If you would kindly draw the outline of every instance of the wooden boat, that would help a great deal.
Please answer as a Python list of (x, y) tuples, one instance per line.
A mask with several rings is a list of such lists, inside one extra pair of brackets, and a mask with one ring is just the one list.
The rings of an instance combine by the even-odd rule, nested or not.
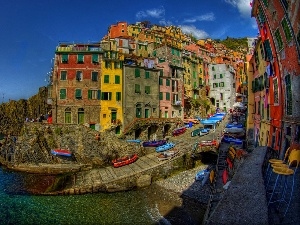
[(222, 140), (220, 141), (227, 143), (242, 144), (243, 144), (243, 141), (241, 139), (235, 138), (231, 136), (227, 135), (223, 135)]
[(158, 154), (157, 157), (159, 161), (168, 160), (174, 157), (179, 154), (179, 150), (175, 149), (176, 150), (171, 150)]
[(243, 124), (233, 123), (228, 123), (225, 128), (243, 128), (244, 127)]
[(138, 139), (131, 139), (129, 140), (125, 140), (128, 142), (136, 143), (140, 143), (142, 141)]
[(112, 160), (112, 163), (115, 168), (116, 168), (130, 164), (134, 162), (138, 159), (138, 155), (136, 154), (134, 154), (130, 156), (125, 156), (125, 157)]
[(191, 135), (192, 137), (197, 136), (201, 136), (205, 135), (209, 133), (209, 129), (201, 128), (197, 128), (199, 129), (195, 129), (195, 130), (191, 132)]
[(202, 170), (201, 170), (196, 173), (195, 177), (195, 181), (201, 181), (202, 183), (202, 187), (205, 184), (208, 179), (210, 174), (210, 170), (207, 168)]
[(185, 127), (181, 127), (179, 128), (178, 128), (174, 130), (173, 130), (172, 134), (173, 136), (177, 136), (182, 134), (186, 132), (187, 128)]
[(51, 149), (51, 154), (56, 155), (54, 156), (58, 155), (61, 156), (65, 156), (69, 157), (73, 154), (72, 153), (69, 149)]
[(156, 152), (161, 152), (166, 151), (174, 147), (176, 145), (174, 143), (170, 142), (166, 143), (166, 144), (156, 147)]
[(185, 124), (189, 124), (191, 122), (194, 124), (199, 124), (199, 120), (197, 119), (190, 118), (186, 119), (183, 119), (183, 121)]
[(199, 143), (199, 147), (212, 146), (218, 147), (219, 146), (219, 142), (216, 140), (208, 140), (206, 141), (202, 141)]
[(159, 140), (155, 141), (149, 141), (143, 142), (143, 147), (157, 147), (163, 145), (167, 143), (166, 140)]

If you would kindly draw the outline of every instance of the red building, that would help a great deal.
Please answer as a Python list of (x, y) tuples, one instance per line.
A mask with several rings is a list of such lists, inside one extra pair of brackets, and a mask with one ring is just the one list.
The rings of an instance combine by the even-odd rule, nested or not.
[(55, 56), (55, 63), (52, 78), (52, 85), (50, 88), (50, 99), (52, 99), (52, 111), (53, 123), (72, 124), (87, 124), (92, 128), (96, 128), (97, 124), (99, 124), (100, 108), (100, 59), (102, 51), (99, 42), (95, 44), (59, 44), (56, 49)]
[(266, 75), (270, 80), (269, 96), (270, 100), (269, 104), (270, 108), (270, 141), (269, 146), (280, 151), (282, 156), (288, 147), (299, 146), (300, 132), (300, 111), (299, 102), (300, 96), (299, 92), (300, 84), (300, 35), (299, 26), (300, 16), (299, 11), (300, 5), (300, 1), (274, 0), (264, 1), (254, 0), (252, 4), (252, 17), (256, 17), (265, 53), (266, 69)]

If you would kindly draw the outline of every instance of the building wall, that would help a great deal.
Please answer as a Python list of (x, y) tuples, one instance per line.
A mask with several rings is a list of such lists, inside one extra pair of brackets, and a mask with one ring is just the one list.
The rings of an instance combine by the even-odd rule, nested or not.
[[(107, 129), (113, 126), (122, 124), (123, 120), (123, 114), (122, 101), (123, 95), (122, 91), (123, 81), (122, 60), (120, 60), (119, 53), (114, 51), (114, 54), (104, 55), (101, 63), (102, 67), (101, 86), (101, 99), (100, 103), (101, 107), (100, 116), (100, 129)], [(117, 95), (120, 95), (118, 100)]]
[[(99, 62), (92, 62), (92, 55), (94, 54), (98, 55), (98, 60), (100, 60), (100, 50), (99, 45), (95, 46), (85, 45), (72, 45), (65, 49), (59, 46), (56, 53), (54, 69), (52, 77), (53, 81), (52, 95), (53, 121), (55, 123), (69, 123), (74, 124), (83, 123), (93, 127), (99, 123), (99, 113), (100, 107), (98, 95), (100, 85), (99, 81), (101, 68)], [(68, 63), (62, 63), (62, 54), (68, 54)], [(77, 60), (79, 54), (83, 54), (83, 62), (79, 64)], [(93, 71), (97, 73), (97, 79), (93, 80), (92, 75)], [(61, 93), (66, 89), (66, 96), (63, 100)], [(83, 72), (79, 80), (77, 76), (78, 71)], [(81, 96), (75, 94), (77, 89), (81, 91)], [(66, 73), (64, 79), (62, 73)], [(94, 95), (90, 95), (92, 91)]]
[[(152, 68), (152, 69), (139, 66), (135, 65), (124, 65), (123, 68), (123, 115), (124, 127), (125, 127), (136, 118), (145, 118), (150, 117), (159, 118), (159, 84), (158, 80), (159, 74), (159, 70)], [(145, 78), (145, 71), (149, 72), (149, 78)], [(146, 86), (150, 87), (150, 93), (146, 93)], [(140, 71), (139, 72), (140, 76), (136, 77), (136, 70)], [(139, 91), (135, 89), (137, 84), (140, 88)], [(147, 111), (150, 114), (145, 115)]]

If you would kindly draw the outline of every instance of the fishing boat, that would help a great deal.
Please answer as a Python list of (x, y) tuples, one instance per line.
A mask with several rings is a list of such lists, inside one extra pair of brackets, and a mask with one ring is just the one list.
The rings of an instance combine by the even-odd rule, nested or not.
[(203, 186), (206, 182), (208, 180), (210, 173), (210, 171), (207, 167), (206, 169), (200, 170), (200, 171), (196, 173), (195, 177), (195, 181), (201, 181), (202, 185)]
[(138, 139), (130, 139), (125, 141), (128, 141), (126, 142), (136, 143), (140, 143), (142, 141)]
[(197, 136), (201, 136), (205, 135), (209, 133), (209, 129), (203, 128), (197, 128), (199, 129), (195, 129), (195, 130), (191, 132), (191, 135), (192, 137)]
[(159, 140), (155, 141), (147, 141), (142, 143), (143, 145), (143, 147), (156, 147), (166, 144), (166, 140)]
[(243, 128), (244, 127), (243, 124), (233, 123), (228, 123), (226, 126), (226, 128)]
[(61, 156), (65, 156), (69, 157), (72, 156), (72, 152), (68, 149), (51, 149), (51, 154), (56, 155), (54, 156), (58, 155)]
[(116, 168), (130, 164), (134, 162), (138, 159), (138, 156), (135, 152), (135, 154), (128, 156), (122, 157), (124, 158), (119, 158), (112, 160), (112, 163), (115, 168)]
[(177, 136), (182, 134), (186, 132), (187, 128), (188, 127), (181, 127), (179, 128), (178, 128), (174, 130), (173, 130), (172, 134), (173, 136)]
[(243, 144), (243, 140), (239, 139), (229, 135), (223, 135), (221, 142), (230, 143), (239, 144)]
[(166, 144), (156, 147), (156, 152), (163, 152), (168, 150), (174, 147), (176, 145), (174, 143), (170, 142), (166, 143)]
[(175, 149), (176, 150), (171, 150), (158, 154), (157, 157), (159, 161), (168, 160), (174, 157), (179, 154), (179, 150)]

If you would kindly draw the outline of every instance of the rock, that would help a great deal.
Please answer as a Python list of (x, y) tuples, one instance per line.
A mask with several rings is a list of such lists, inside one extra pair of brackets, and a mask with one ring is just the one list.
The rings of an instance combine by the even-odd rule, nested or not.
[(149, 175), (144, 175), (140, 176), (137, 180), (137, 187), (139, 188), (146, 187), (151, 185), (151, 176)]

